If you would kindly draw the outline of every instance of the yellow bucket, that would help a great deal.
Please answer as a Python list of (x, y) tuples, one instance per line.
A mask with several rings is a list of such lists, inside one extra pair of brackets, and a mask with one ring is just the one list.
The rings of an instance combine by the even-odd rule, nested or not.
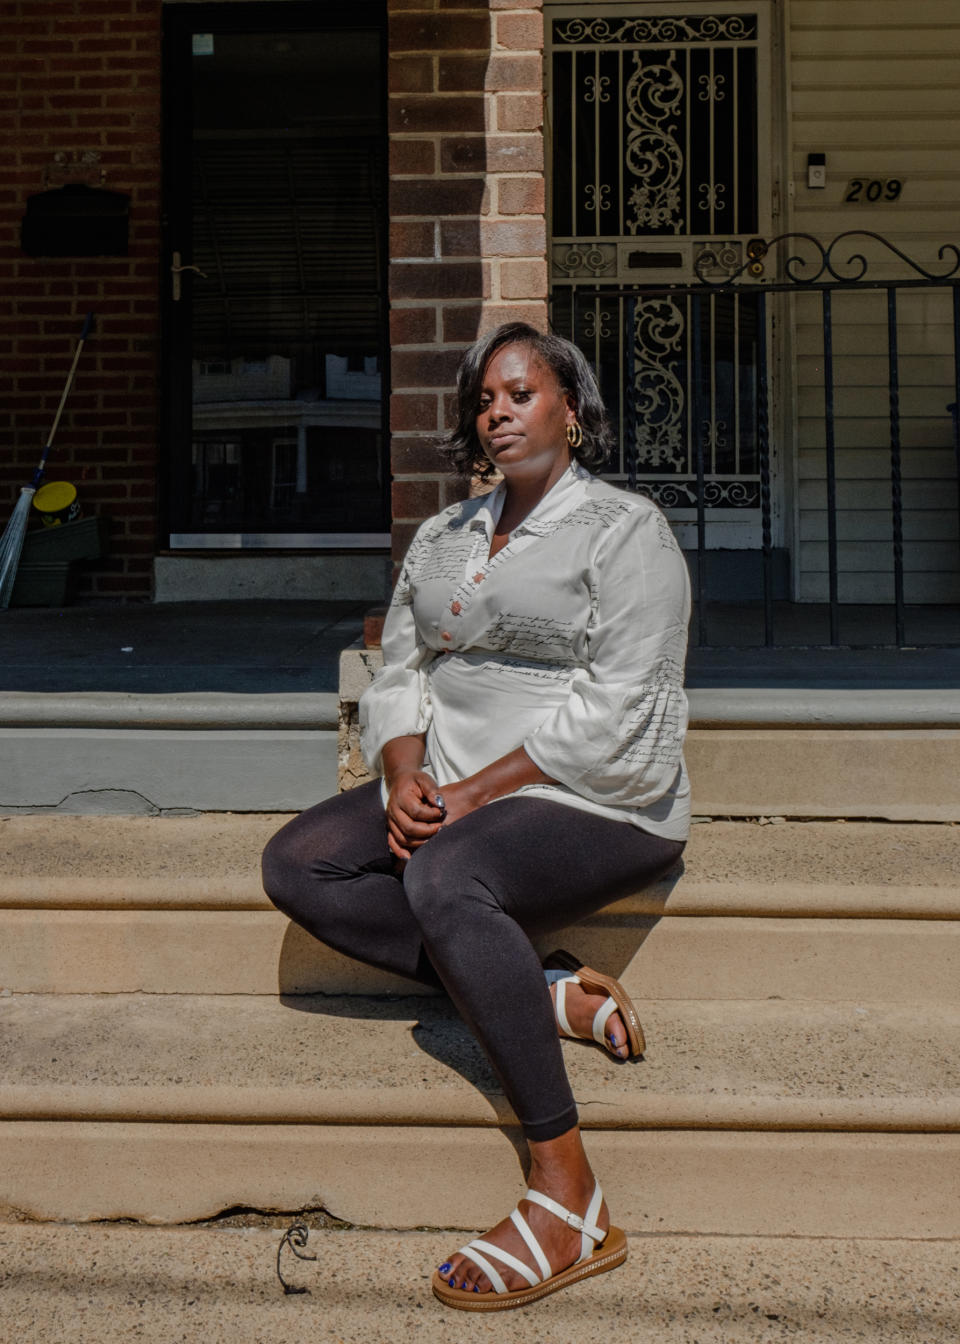
[(61, 481), (53, 481), (45, 484), (36, 491), (33, 500), (33, 507), (39, 512), (43, 526), (50, 528), (78, 520), (82, 516), (76, 488), (72, 483)]

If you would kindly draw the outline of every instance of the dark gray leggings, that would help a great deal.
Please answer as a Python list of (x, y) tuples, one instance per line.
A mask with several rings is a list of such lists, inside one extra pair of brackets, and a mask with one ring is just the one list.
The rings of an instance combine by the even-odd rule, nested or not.
[(577, 1124), (577, 1111), (564, 1067), (550, 995), (530, 936), (561, 928), (654, 881), (677, 862), (684, 845), (553, 801), (522, 796), (490, 803), (445, 828), (415, 852), (400, 878), (388, 849), (379, 780), (324, 801), (288, 823), (270, 840), (263, 857), (264, 890), (279, 909), (326, 945), (361, 961), (444, 989), (485, 1050), (528, 1139), (547, 1140), (561, 1135)]

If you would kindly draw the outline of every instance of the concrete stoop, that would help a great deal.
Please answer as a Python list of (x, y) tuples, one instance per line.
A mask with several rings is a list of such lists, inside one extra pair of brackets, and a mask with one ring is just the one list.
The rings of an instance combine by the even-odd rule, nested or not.
[[(350, 1222), (379, 1227), (483, 1227), (497, 1220), (522, 1189), (513, 1120), (483, 1060), (444, 1002), (321, 951), (268, 906), (257, 881), (257, 855), (283, 816), (215, 816), (187, 818), (6, 817), (0, 823), (5, 872), (0, 884), (0, 1078), (0, 1205), (17, 1217), (81, 1220), (126, 1217), (161, 1223), (203, 1218), (238, 1205), (267, 1210), (325, 1209)], [(589, 1147), (619, 1223), (632, 1233), (931, 1238), (960, 1236), (960, 1082), (955, 1047), (960, 1019), (960, 828), (954, 826), (808, 822), (775, 825), (719, 822), (695, 827), (682, 873), (551, 940), (620, 975), (637, 997), (649, 1041), (646, 1060), (621, 1067), (592, 1046), (565, 1045)]]
[[(651, 999), (797, 999), (957, 1002), (960, 983), (960, 826), (809, 822), (761, 826), (731, 821), (696, 826), (680, 870), (647, 893), (617, 903), (579, 926), (544, 939), (544, 947), (569, 944), (585, 960), (621, 976), (632, 992)], [(0, 818), (0, 848), (6, 856), (0, 883), (0, 986), (19, 993), (350, 994), (409, 993), (409, 983), (375, 972), (321, 948), (272, 909), (259, 884), (259, 857), (264, 843), (286, 817), (219, 814), (194, 817), (121, 818), (17, 816)]]
[(0, 744), (4, 765), (0, 786), (0, 808), (3, 812), (132, 815), (148, 816), (166, 812), (299, 810), (337, 791), (338, 696), (331, 692), (277, 694), (205, 692), (166, 694), (83, 692), (71, 694), (0, 692)]
[(56, 1338), (82, 1344), (135, 1339), (151, 1344), (259, 1344), (280, 1339), (309, 1339), (320, 1344), (392, 1344), (410, 1339), (432, 1344), (496, 1339), (501, 1344), (581, 1344), (590, 1340), (635, 1344), (765, 1344), (801, 1340), (809, 1344), (953, 1344), (960, 1333), (960, 1280), (955, 1242), (861, 1241), (650, 1236), (634, 1238), (626, 1264), (523, 1310), (486, 1315), (449, 1312), (433, 1299), (429, 1286), (430, 1269), (451, 1250), (450, 1233), (311, 1230), (306, 1249), (316, 1261), (299, 1261), (286, 1249), (280, 1262), (287, 1281), (309, 1293), (285, 1297), (274, 1270), (281, 1229), (260, 1227), (161, 1228), (0, 1225), (0, 1277), (5, 1329), (18, 1344), (47, 1344)]
[[(6, 1211), (38, 1219), (192, 1221), (236, 1205), (266, 1210), (322, 1208), (352, 1223), (388, 1228), (488, 1226), (521, 1194), (523, 1178), (512, 1151), (516, 1124), (481, 1054), (445, 1000), (424, 998), (107, 995), (12, 995), (0, 1000), (0, 1162)], [(960, 1004), (770, 1001), (637, 1001), (650, 1040), (645, 1060), (621, 1066), (593, 1047), (571, 1042), (564, 1047), (591, 1154), (619, 1224), (632, 1233), (946, 1237), (960, 1235), (960, 1070), (953, 1047), (960, 1029)]]
[[(0, 748), (5, 766), (0, 781), (0, 811), (148, 815), (181, 810), (259, 812), (302, 809), (335, 792), (338, 778), (355, 781), (365, 772), (357, 750), (356, 702), (380, 661), (380, 651), (350, 648), (341, 655), (340, 693), (79, 693), (0, 692)], [(697, 813), (715, 816), (851, 817), (934, 822), (960, 821), (960, 697), (956, 692), (913, 687), (908, 692), (861, 689), (793, 690), (738, 687), (690, 690), (691, 727), (686, 748)]]

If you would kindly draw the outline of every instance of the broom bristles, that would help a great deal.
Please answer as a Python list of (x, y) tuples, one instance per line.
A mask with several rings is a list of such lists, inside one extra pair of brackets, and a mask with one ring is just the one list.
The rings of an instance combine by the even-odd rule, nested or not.
[(0, 610), (6, 610), (9, 606), (18, 568), (29, 517), (29, 509), (36, 490), (32, 487), (22, 487), (18, 501), (0, 540)]

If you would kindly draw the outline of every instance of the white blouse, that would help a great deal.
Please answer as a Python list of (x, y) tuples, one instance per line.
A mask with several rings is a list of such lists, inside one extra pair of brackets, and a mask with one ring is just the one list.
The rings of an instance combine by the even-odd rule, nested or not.
[(489, 550), (506, 492), (502, 484), (487, 495), (452, 506), (421, 525), (405, 558), (383, 632), (384, 666), (360, 701), (361, 745), (370, 770), (382, 773), (381, 752), (387, 740), (403, 735), (426, 733), (426, 769), (442, 786), (466, 778), (519, 746), (556, 784), (533, 784), (517, 790), (636, 825), (668, 839), (686, 839), (689, 827), (689, 785), (681, 749), (689, 715), (682, 685), (691, 592), (686, 565), (662, 512), (646, 498), (612, 487), (574, 462), (492, 559)]

